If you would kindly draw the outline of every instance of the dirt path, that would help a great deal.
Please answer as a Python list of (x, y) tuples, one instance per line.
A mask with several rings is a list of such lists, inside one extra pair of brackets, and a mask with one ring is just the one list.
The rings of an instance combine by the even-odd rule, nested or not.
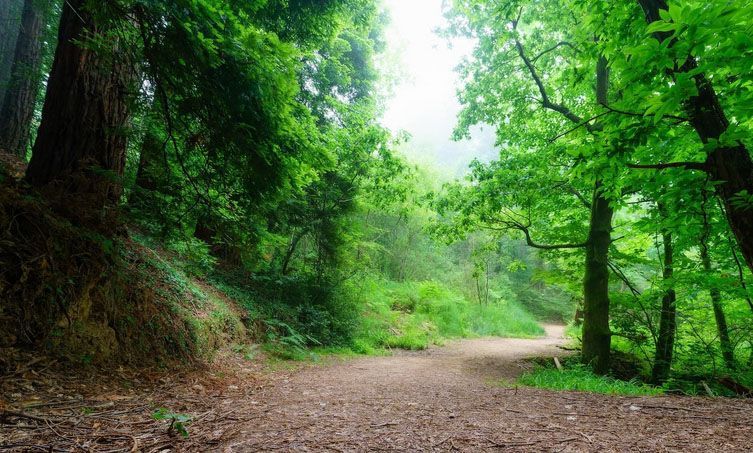
[(237, 435), (223, 446), (234, 451), (281, 450), (305, 451), (426, 450), (496, 451), (503, 449), (518, 451), (749, 451), (753, 449), (752, 404), (743, 401), (669, 397), (655, 398), (613, 397), (570, 392), (559, 393), (525, 388), (505, 388), (492, 383), (503, 378), (515, 378), (522, 370), (524, 357), (561, 355), (562, 327), (547, 326), (548, 337), (540, 339), (477, 339), (452, 342), (444, 347), (418, 353), (402, 353), (388, 357), (358, 359), (329, 366), (308, 368), (294, 374), (258, 395), (259, 409), (252, 421), (238, 427)]
[[(239, 353), (222, 356), (210, 368), (198, 370), (150, 372), (143, 370), (59, 370), (42, 362), (0, 379), (0, 450), (129, 452), (206, 451), (500, 451), (753, 451), (753, 404), (748, 400), (676, 397), (638, 398), (516, 388), (513, 379), (525, 369), (524, 357), (561, 355), (562, 328), (548, 326), (546, 339), (479, 339), (458, 341), (422, 352), (396, 352), (394, 356), (351, 359), (270, 372), (262, 362), (245, 360)], [(186, 440), (168, 429), (169, 421), (153, 419), (156, 407), (191, 416), (190, 435)]]

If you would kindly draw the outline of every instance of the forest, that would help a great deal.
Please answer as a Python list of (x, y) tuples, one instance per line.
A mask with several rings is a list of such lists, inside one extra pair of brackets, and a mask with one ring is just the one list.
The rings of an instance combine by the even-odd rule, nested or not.
[[(456, 69), (458, 112), (454, 129), (431, 131), (465, 144), (482, 128), (493, 131), (492, 158), (477, 155), (460, 176), (416, 156), (412, 133), (387, 127), (384, 118), (403, 65), (392, 53), (389, 0), (0, 0), (0, 449), (117, 451), (317, 449), (499, 450), (705, 449), (718, 447), (719, 433), (735, 429), (728, 450), (753, 449), (745, 419), (753, 392), (753, 157), (753, 4), (750, 0), (477, 0), (419, 1), (442, 9), (443, 23), (434, 33), (449, 46), (458, 39), (473, 44)], [(524, 437), (535, 403), (546, 417), (594, 417), (564, 437)], [(471, 379), (481, 392), (503, 392), (509, 412), (491, 412), (471, 435), (449, 424), (481, 418), (473, 394), (458, 402)], [(288, 437), (273, 434), (298, 424), (306, 410), (329, 422), (337, 419), (336, 400), (351, 401), (354, 435), (327, 425), (294, 429)], [(681, 412), (644, 437), (630, 415), (656, 409)], [(410, 399), (448, 421), (443, 430), (399, 416), (419, 408), (399, 406)], [(109, 378), (130, 395), (100, 410)], [(219, 397), (232, 392), (237, 414), (258, 414), (244, 422), (231, 418)], [(492, 421), (510, 416), (518, 430), (506, 438)], [(151, 423), (143, 432), (114, 423), (122, 416)], [(689, 416), (699, 412), (713, 426), (701, 436)], [(379, 411), (361, 402), (399, 395)], [(628, 404), (603, 394), (641, 397)], [(632, 440), (603, 434), (624, 428)], [(571, 391), (586, 391), (573, 409)], [(259, 412), (259, 403), (286, 409)], [(162, 395), (145, 404), (137, 394)], [(70, 392), (83, 402), (59, 402)], [(281, 394), (289, 379), (301, 386)], [(345, 389), (335, 398), (330, 382)]]

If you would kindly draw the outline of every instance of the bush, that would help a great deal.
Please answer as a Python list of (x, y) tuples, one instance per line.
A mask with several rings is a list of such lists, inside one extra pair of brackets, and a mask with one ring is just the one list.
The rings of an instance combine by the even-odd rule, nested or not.
[(263, 331), (263, 341), (287, 344), (291, 347), (336, 346), (349, 346), (359, 322), (359, 311), (352, 296), (345, 290), (336, 288), (331, 282), (304, 275), (288, 276), (239, 274), (216, 274), (211, 278), (214, 284), (243, 305), (248, 311), (252, 322), (256, 322)]

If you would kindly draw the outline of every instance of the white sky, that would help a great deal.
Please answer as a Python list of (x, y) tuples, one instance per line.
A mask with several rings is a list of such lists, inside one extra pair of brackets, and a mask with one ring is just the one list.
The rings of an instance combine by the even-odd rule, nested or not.
[(398, 59), (401, 78), (394, 90), (394, 97), (387, 101), (383, 124), (395, 132), (403, 130), (411, 135), (412, 139), (404, 151), (409, 158), (441, 168), (443, 173), (453, 176), (463, 174), (469, 162), (475, 157), (487, 160), (497, 155), (493, 148), (494, 134), (490, 128), (476, 129), (471, 140), (458, 143), (452, 141), (451, 137), (460, 107), (456, 94), (460, 84), (458, 75), (454, 70), (472, 50), (473, 42), (466, 39), (454, 39), (450, 42), (445, 38), (438, 36), (435, 31), (447, 24), (442, 12), (442, 0), (383, 0), (391, 16), (391, 22), (386, 31), (389, 57)]

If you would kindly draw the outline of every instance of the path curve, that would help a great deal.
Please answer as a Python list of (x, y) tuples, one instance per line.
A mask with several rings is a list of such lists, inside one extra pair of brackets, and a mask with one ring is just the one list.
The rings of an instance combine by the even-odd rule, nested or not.
[[(547, 336), (539, 339), (510, 339), (490, 338), (455, 341), (422, 352), (401, 352), (391, 356), (353, 359), (328, 365), (308, 367), (275, 380), (260, 393), (253, 395), (251, 421), (238, 426), (235, 437), (224, 443), (226, 451), (500, 451), (753, 451), (752, 403), (741, 400), (669, 397), (651, 398), (609, 396), (570, 392), (555, 392), (517, 387), (508, 383), (528, 366), (521, 359), (533, 356), (550, 357), (563, 354), (561, 348), (563, 327), (546, 325)], [(508, 386), (498, 385), (506, 378)]]

